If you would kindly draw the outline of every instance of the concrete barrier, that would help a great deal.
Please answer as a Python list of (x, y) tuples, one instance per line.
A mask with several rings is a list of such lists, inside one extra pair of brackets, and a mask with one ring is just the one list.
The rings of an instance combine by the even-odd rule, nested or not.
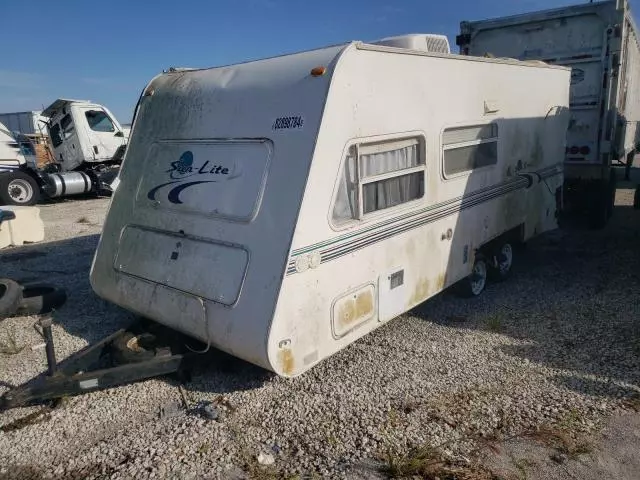
[(0, 223), (0, 248), (4, 248), (8, 246), (18, 246), (27, 243), (39, 242), (44, 240), (44, 224), (40, 217), (40, 211), (38, 207), (32, 206), (0, 206), (0, 211), (12, 211), (15, 215), (15, 219), (9, 220), (5, 220)]

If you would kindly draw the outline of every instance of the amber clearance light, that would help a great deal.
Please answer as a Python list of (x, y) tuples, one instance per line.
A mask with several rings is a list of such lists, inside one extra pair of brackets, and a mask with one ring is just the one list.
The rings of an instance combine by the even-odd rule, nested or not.
[(312, 76), (316, 77), (324, 75), (326, 71), (326, 67), (322, 66), (318, 66), (314, 68), (310, 72)]

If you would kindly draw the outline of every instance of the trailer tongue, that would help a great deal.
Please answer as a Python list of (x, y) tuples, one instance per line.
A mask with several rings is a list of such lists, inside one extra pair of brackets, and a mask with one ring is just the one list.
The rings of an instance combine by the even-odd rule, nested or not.
[[(185, 339), (174, 331), (169, 332), (156, 324), (136, 323), (125, 329), (121, 329), (96, 343), (88, 346), (58, 364), (56, 360), (50, 318), (44, 318), (39, 321), (46, 344), (47, 371), (23, 384), (4, 393), (0, 398), (0, 411), (37, 404), (47, 401), (113, 387), (164, 375), (175, 374), (180, 378), (186, 378), (196, 352), (186, 347)], [(196, 343), (193, 339), (188, 343)]]

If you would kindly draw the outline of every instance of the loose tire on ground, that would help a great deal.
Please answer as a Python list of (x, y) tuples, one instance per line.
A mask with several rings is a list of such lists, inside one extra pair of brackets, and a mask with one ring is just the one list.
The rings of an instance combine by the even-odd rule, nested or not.
[(18, 309), (22, 294), (22, 289), (18, 283), (9, 279), (0, 279), (0, 320), (14, 315)]
[(156, 340), (155, 336), (148, 333), (144, 333), (136, 335), (130, 332), (126, 332), (113, 341), (112, 346), (112, 355), (115, 363), (121, 365), (146, 361), (154, 358), (156, 352), (154, 347)]
[(67, 298), (65, 289), (44, 283), (37, 284), (23, 285), (22, 289), (20, 302), (16, 313), (19, 315), (37, 315), (51, 312), (51, 311), (60, 307), (65, 303)]
[(0, 174), (0, 203), (4, 205), (29, 206), (34, 205), (40, 200), (40, 189), (36, 180), (26, 173), (21, 171), (15, 171), (13, 172), (7, 172)]

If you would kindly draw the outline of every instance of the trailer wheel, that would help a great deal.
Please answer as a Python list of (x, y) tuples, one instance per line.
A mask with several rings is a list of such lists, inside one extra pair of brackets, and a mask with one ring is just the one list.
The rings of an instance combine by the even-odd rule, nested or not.
[(489, 278), (494, 281), (503, 281), (507, 279), (510, 274), (512, 268), (514, 256), (514, 249), (510, 242), (501, 242), (496, 249), (492, 252), (491, 263), (489, 266), (488, 273)]
[(121, 365), (141, 362), (152, 359), (155, 355), (155, 350), (154, 346), (156, 342), (156, 337), (150, 333), (134, 334), (130, 332), (126, 332), (114, 340), (112, 344), (112, 353), (114, 362)]
[(15, 171), (0, 175), (0, 200), (3, 205), (32, 206), (36, 204), (40, 197), (40, 190), (37, 181), (26, 173), (21, 171)]
[(21, 297), (21, 286), (16, 282), (9, 279), (0, 279), (0, 319), (13, 316), (18, 308)]
[(35, 284), (23, 286), (21, 299), (16, 313), (20, 315), (37, 315), (51, 312), (53, 309), (57, 309), (65, 303), (67, 298), (65, 290), (52, 285), (44, 284)]
[(458, 290), (460, 295), (466, 298), (477, 297), (483, 292), (486, 286), (488, 274), (488, 268), (486, 259), (482, 255), (477, 254), (471, 274), (462, 280), (460, 281)]

